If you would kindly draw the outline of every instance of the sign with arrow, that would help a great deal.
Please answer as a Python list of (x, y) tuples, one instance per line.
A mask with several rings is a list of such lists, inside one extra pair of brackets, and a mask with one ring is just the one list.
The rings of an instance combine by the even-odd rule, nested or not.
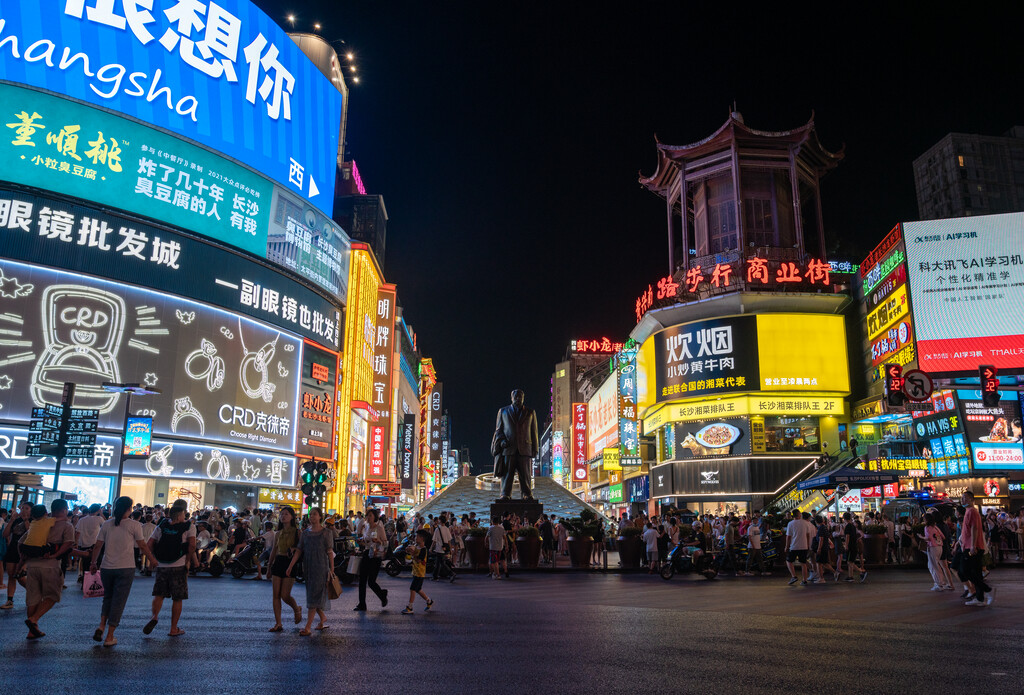
[(916, 402), (922, 402), (930, 400), (933, 389), (933, 382), (930, 376), (924, 371), (917, 369), (907, 371), (903, 375), (903, 392), (909, 400)]

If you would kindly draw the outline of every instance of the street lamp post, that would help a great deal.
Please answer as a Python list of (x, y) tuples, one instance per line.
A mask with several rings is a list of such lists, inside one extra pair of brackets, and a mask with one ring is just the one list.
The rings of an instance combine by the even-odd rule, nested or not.
[(127, 428), (132, 395), (156, 395), (162, 393), (159, 389), (141, 385), (137, 383), (119, 383), (105, 382), (101, 386), (105, 391), (115, 393), (124, 393), (126, 398), (124, 420), (121, 439), (121, 449), (118, 456), (119, 464), (114, 498), (120, 497), (123, 477)]

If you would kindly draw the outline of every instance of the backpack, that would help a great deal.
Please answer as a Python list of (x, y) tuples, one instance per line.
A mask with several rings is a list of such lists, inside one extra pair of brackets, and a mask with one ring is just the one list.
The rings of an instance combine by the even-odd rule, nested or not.
[(184, 536), (191, 526), (191, 522), (184, 522), (177, 524), (172, 524), (165, 518), (160, 523), (158, 527), (161, 531), (161, 535), (154, 548), (154, 554), (159, 562), (168, 564), (176, 562), (187, 553), (187, 545), (184, 541)]

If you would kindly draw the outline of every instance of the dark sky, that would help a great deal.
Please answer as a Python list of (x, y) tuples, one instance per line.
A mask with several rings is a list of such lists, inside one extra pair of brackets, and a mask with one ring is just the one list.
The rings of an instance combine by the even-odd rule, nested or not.
[(522, 3), (257, 0), (257, 4), (287, 27), (286, 14), (297, 14), (295, 29), (309, 31), (317, 20), (326, 39), (343, 39), (355, 51), (362, 84), (352, 85), (347, 142), (370, 192), (383, 194), (390, 217), (385, 265), (425, 355), (434, 358), (453, 420), (455, 446), (469, 446), (478, 471), (485, 465), (495, 412), (513, 387), (525, 388), (528, 403), (547, 419), (550, 375), (572, 337), (625, 338), (635, 323), (633, 304), (641, 289), (667, 273), (664, 203), (637, 184), (637, 172), (654, 173), (655, 133), (664, 144), (684, 144), (706, 137), (724, 122), (734, 99), (749, 126), (783, 130), (804, 124), (813, 112), (823, 146), (834, 151), (845, 145), (846, 160), (822, 181), (824, 219), (833, 259), (859, 261), (896, 222), (917, 218), (911, 162), (949, 131), (998, 134), (1023, 121), (1021, 8), (995, 13), (969, 3), (948, 14), (939, 5), (819, 3), (813, 5), (679, 2), (584, 3), (528, 2)]

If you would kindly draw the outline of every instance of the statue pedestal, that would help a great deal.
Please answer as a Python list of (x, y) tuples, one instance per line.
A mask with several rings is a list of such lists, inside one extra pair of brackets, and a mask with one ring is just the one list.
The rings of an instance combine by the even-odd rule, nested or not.
[(531, 523), (535, 523), (543, 512), (543, 504), (536, 502), (525, 501), (514, 498), (506, 502), (495, 502), (490, 505), (490, 510), (491, 518), (496, 518), (500, 519), (502, 515), (512, 513), (526, 519)]

